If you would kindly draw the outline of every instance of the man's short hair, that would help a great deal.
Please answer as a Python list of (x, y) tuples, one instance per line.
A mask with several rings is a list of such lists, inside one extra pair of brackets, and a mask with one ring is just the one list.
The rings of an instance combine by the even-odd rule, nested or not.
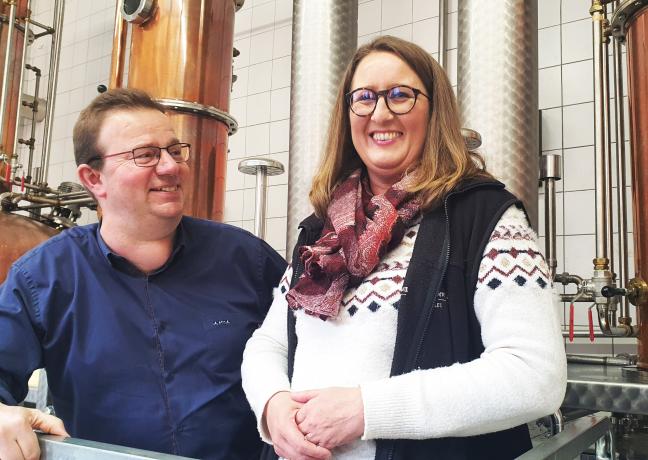
[(101, 169), (103, 165), (102, 152), (97, 144), (99, 134), (106, 114), (113, 111), (124, 110), (153, 109), (165, 113), (165, 107), (154, 100), (144, 91), (132, 88), (113, 88), (99, 95), (81, 112), (73, 130), (73, 142), (76, 165), (87, 164), (91, 161), (96, 169)]

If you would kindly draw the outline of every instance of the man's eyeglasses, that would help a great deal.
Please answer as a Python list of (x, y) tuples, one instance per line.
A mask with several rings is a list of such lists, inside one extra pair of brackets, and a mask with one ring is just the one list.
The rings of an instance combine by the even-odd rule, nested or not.
[(358, 88), (346, 94), (346, 98), (350, 108), (357, 116), (371, 116), (375, 110), (380, 97), (384, 97), (387, 107), (393, 114), (400, 115), (404, 115), (412, 110), (416, 102), (419, 95), (426, 97), (429, 101), (430, 97), (421, 91), (406, 85), (399, 85), (379, 92), (368, 88)]
[(132, 150), (107, 155), (91, 157), (87, 163), (98, 160), (120, 155), (131, 153), (133, 161), (137, 166), (144, 167), (154, 167), (159, 163), (162, 150), (166, 150), (176, 163), (188, 162), (190, 155), (190, 144), (186, 143), (176, 143), (165, 147), (149, 146), (139, 147)]

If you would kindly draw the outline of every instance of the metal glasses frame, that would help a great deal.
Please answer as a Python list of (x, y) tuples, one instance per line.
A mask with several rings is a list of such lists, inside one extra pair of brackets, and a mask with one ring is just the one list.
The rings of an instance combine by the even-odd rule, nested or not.
[[(169, 148), (176, 146), (181, 146), (181, 148), (187, 147), (187, 157), (180, 161), (174, 160), (178, 163), (183, 163), (188, 161), (190, 157), (191, 149), (191, 145), (188, 143), (184, 143), (178, 142), (169, 145), (165, 147), (151, 146), (143, 146), (135, 148), (131, 150), (115, 153), (107, 155), (97, 156), (90, 158), (87, 162), (88, 164), (94, 161), (120, 155), (131, 153), (133, 155), (129, 158), (132, 159), (136, 166), (141, 167), (154, 167), (158, 165), (161, 157), (162, 150), (169, 152)], [(135, 151), (142, 149), (150, 149), (152, 148), (158, 150), (157, 161), (154, 162), (156, 163), (144, 165), (138, 164), (136, 160)]]

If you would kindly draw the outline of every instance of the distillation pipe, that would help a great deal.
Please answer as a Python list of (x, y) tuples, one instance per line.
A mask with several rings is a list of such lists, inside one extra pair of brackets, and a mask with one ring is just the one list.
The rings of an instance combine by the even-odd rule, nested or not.
[(611, 120), (610, 116), (611, 110), (610, 102), (609, 65), (609, 44), (610, 40), (609, 35), (604, 31), (607, 27), (607, 5), (603, 5), (601, 13), (602, 17), (601, 26), (603, 30), (601, 38), (602, 57), (601, 61), (602, 73), (603, 128), (604, 142), (605, 184), (606, 193), (605, 196), (605, 205), (607, 220), (606, 241), (609, 263), (609, 270), (614, 273), (613, 221), (612, 214), (612, 202), (613, 198), (612, 175), (611, 136)]
[[(626, 162), (625, 139), (625, 126), (624, 99), (623, 94), (624, 88), (623, 78), (622, 45), (620, 39), (615, 39), (613, 43), (613, 59), (614, 75), (616, 134), (616, 144), (617, 198), (618, 244), (619, 255), (618, 274), (619, 286), (623, 287), (627, 286), (628, 280), (628, 235), (626, 187)], [(623, 325), (630, 322), (629, 301), (624, 295), (620, 300), (621, 304), (621, 316), (619, 320)], [(613, 5), (615, 9), (618, 8), (619, 2), (615, 1)]]
[(54, 22), (53, 26), (54, 30), (52, 37), (52, 45), (50, 57), (46, 113), (45, 115), (43, 140), (40, 169), (40, 176), (37, 181), (42, 183), (47, 181), (48, 176), (49, 162), (53, 125), (54, 108), (55, 104), (58, 75), (62, 37), (62, 32), (65, 4), (65, 0), (55, 0), (54, 9)]
[[(14, 155), (17, 155), (20, 126), (20, 115), (22, 104), (23, 85), (28, 38), (30, 17), (31, 12), (30, 7), (30, 0), (28, 0), (26, 4), (26, 14), (24, 20), (24, 29), (23, 46), (20, 65), (18, 95), (18, 101), (16, 105), (15, 126), (14, 142), (12, 151)], [(36, 99), (34, 99), (34, 103), (36, 103)], [(4, 119), (2, 123), (4, 126)], [(31, 158), (29, 160), (31, 163)]]
[[(8, 105), (8, 91), (10, 80), (11, 59), (15, 34), (16, 4), (15, 0), (14, 1), (9, 2), (9, 12), (7, 40), (3, 68), (3, 73), (0, 100), (0, 143), (4, 135), (6, 114)], [(2, 146), (3, 153), (7, 153), (7, 146)], [(8, 161), (6, 167), (10, 167)]]
[(446, 69), (447, 63), (447, 28), (448, 24), (447, 11), (447, 0), (439, 0), (439, 8), (438, 37), (438, 63), (442, 68)]
[(606, 160), (605, 154), (606, 140), (604, 122), (605, 115), (604, 102), (605, 92), (603, 82), (603, 60), (607, 58), (603, 53), (602, 43), (603, 39), (603, 19), (601, 0), (594, 0), (590, 11), (593, 21), (594, 57), (594, 76), (595, 98), (594, 104), (595, 112), (595, 163), (596, 167), (595, 176), (596, 198), (596, 259), (607, 262), (608, 260), (607, 236), (608, 230), (607, 217)]
[(33, 66), (28, 66), (29, 70), (34, 71), (35, 75), (34, 98), (32, 108), (32, 116), (30, 136), (29, 152), (27, 173), (27, 177), (32, 178), (32, 167), (34, 152), (35, 144), (34, 144), (36, 125), (36, 114), (38, 110), (38, 100), (40, 87), (41, 73), (40, 69)]

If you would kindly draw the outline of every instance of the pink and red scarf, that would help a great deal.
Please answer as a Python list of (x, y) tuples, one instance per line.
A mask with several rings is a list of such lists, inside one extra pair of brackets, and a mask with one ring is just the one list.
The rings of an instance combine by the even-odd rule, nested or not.
[(400, 182), (393, 184), (383, 195), (372, 195), (367, 180), (358, 169), (336, 188), (327, 211), (327, 218), (320, 238), (312, 245), (299, 248), (301, 260), (304, 265), (304, 273), (295, 285), (285, 294), (291, 309), (303, 308), (306, 313), (325, 319), (337, 317), (343, 296), (347, 288), (356, 286), (373, 271), (385, 253), (400, 243), (406, 230), (419, 215), (420, 202), (416, 195), (405, 190), (412, 176), (405, 176)]

